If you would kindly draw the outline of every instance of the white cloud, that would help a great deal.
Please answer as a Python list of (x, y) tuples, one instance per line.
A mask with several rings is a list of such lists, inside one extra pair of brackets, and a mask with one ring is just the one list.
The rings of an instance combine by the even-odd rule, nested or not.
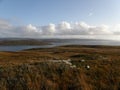
[(64, 21), (58, 24), (51, 24), (44, 26), (39, 26), (37, 27), (30, 24), (26, 26), (14, 26), (12, 25), (8, 22), (4, 20), (1, 20), (0, 18), (0, 37), (28, 37), (33, 38), (31, 37), (38, 38), (47, 36), (51, 36), (54, 37), (62, 35), (62, 36), (66, 36), (68, 35), (72, 37), (74, 35), (78, 35), (76, 36), (81, 35), (115, 35), (119, 34), (120, 36), (120, 25), (114, 26), (114, 29), (117, 29), (116, 32), (109, 27), (110, 26), (104, 25), (94, 26), (86, 24), (85, 22), (81, 22), (71, 23)]
[(37, 28), (34, 26), (30, 24), (26, 26), (26, 29), (30, 30), (34, 30), (37, 31)]
[(110, 31), (108, 26), (104, 25), (100, 25), (102, 26), (92, 26), (90, 27), (88, 32), (90, 33), (88, 34), (95, 35), (110, 35), (114, 33)]
[(56, 30), (55, 26), (56, 28), (55, 24), (50, 24), (46, 26), (42, 26), (40, 27), (41, 29), (40, 28), (42, 35), (51, 35), (55, 33), (56, 31)]

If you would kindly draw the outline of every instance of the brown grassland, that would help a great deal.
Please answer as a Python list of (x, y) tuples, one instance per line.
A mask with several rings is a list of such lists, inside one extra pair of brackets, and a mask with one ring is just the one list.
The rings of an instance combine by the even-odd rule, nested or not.
[[(118, 46), (85, 46), (75, 45), (72, 45), (68, 46), (63, 46), (51, 48), (26, 50), (17, 52), (0, 52), (0, 90), (120, 90), (120, 47)], [(49, 62), (49, 60), (68, 60), (66, 59), (71, 59), (71, 63), (77, 67), (73, 68), (66, 64), (65, 63)], [(90, 67), (88, 70), (86, 67), (88, 64)], [(86, 60), (82, 63), (81, 60)]]

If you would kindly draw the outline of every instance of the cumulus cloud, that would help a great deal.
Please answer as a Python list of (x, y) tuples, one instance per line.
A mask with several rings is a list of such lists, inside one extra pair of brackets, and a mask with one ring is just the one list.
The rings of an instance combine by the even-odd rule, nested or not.
[(55, 24), (50, 24), (46, 26), (41, 26), (39, 30), (40, 30), (42, 35), (50, 35), (55, 34), (56, 31)]
[(76, 36), (81, 35), (115, 35), (120, 34), (120, 25), (117, 25), (116, 27), (117, 31), (116, 32), (110, 29), (110, 27), (106, 25), (102, 25), (96, 26), (86, 24), (88, 23), (82, 22), (71, 23), (64, 21), (58, 24), (51, 24), (44, 26), (34, 26), (30, 24), (26, 26), (17, 26), (11, 25), (8, 21), (0, 19), (0, 37), (21, 37), (38, 38), (46, 36), (54, 36), (52, 37), (59, 35), (65, 36), (68, 35), (72, 37), (74, 35), (78, 35)]

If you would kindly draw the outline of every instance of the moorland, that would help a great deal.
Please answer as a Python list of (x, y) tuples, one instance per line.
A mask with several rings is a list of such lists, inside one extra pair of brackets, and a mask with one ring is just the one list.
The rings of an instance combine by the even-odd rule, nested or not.
[(106, 46), (86, 45), (65, 45), (67, 46), (62, 46), (50, 48), (38, 48), (20, 51), (14, 52), (0, 52), (0, 90), (119, 90), (120, 88), (120, 47), (118, 46)]

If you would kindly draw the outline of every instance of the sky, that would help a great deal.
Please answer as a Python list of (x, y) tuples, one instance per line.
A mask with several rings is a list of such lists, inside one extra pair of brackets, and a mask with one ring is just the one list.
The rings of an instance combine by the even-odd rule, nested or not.
[(56, 37), (57, 36), (67, 36), (71, 37), (76, 35), (76, 37), (83, 35), (97, 36), (102, 35), (107, 35), (111, 37), (110, 35), (117, 36), (116, 40), (120, 34), (120, 0), (0, 0), (0, 37), (28, 37), (33, 38), (31, 37), (38, 38), (48, 36)]

